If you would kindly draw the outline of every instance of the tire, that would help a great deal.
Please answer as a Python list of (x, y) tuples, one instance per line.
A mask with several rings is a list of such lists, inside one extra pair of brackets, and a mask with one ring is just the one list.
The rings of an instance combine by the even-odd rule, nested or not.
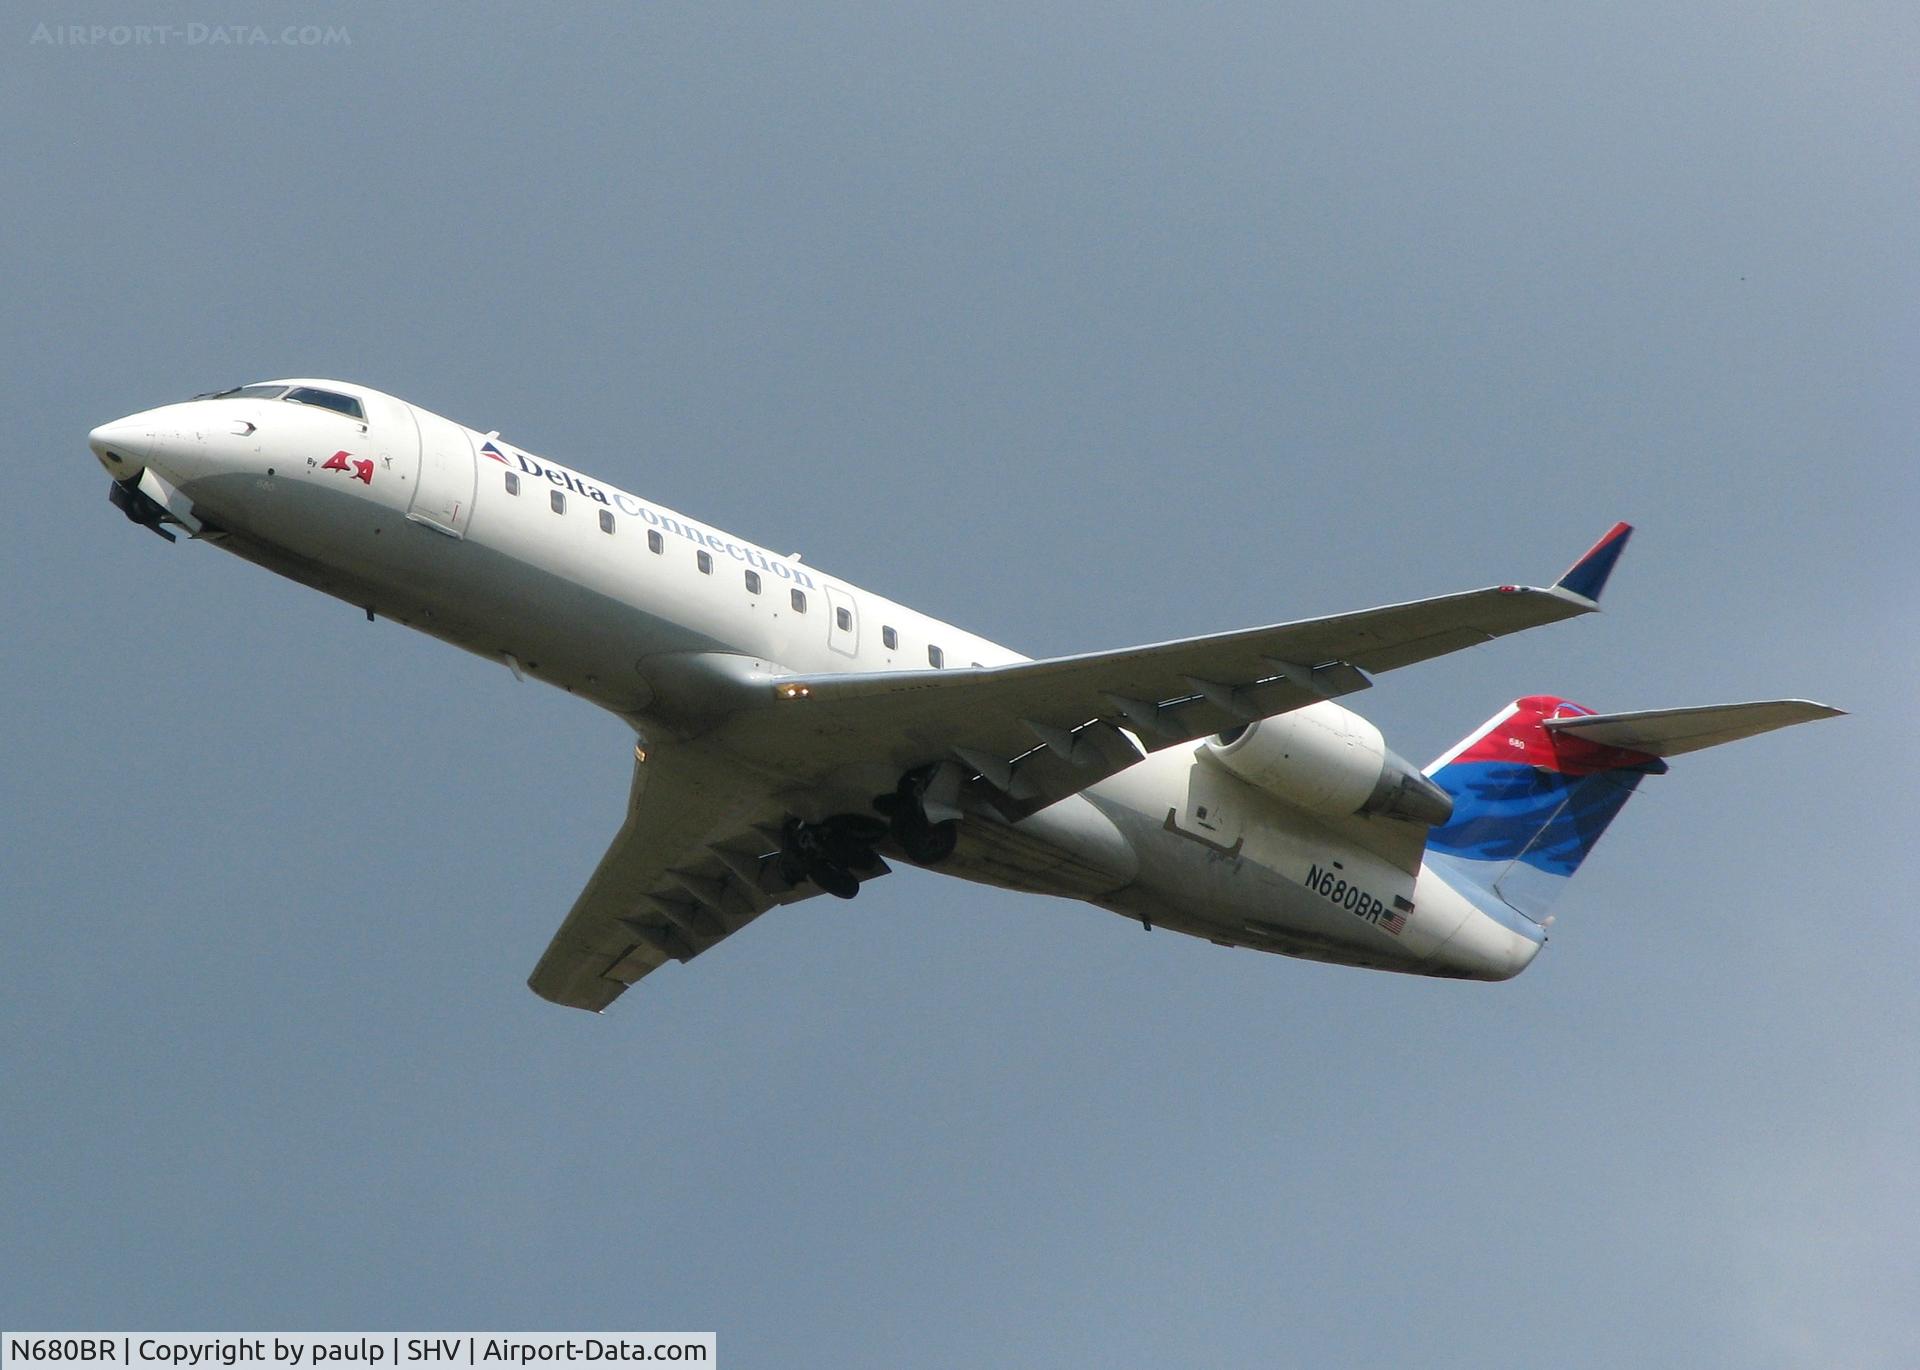
[(859, 893), (859, 882), (855, 876), (843, 868), (822, 862), (813, 865), (809, 870), (809, 878), (825, 892), (843, 900), (853, 899)]

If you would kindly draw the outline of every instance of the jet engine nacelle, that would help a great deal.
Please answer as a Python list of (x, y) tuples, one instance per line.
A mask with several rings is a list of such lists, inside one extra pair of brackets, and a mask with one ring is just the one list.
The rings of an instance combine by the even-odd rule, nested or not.
[(1330, 701), (1323, 701), (1222, 734), (1206, 742), (1206, 753), (1241, 780), (1296, 807), (1328, 816), (1371, 815), (1441, 826), (1452, 813), (1452, 798), (1386, 746), (1379, 730), (1368, 721)]

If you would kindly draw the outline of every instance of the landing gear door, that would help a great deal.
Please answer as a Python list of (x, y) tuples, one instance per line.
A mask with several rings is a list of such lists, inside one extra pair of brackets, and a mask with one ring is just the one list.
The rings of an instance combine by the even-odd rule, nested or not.
[(456, 538), (463, 538), (471, 513), (476, 481), (476, 458), (467, 430), (440, 416), (416, 409), (420, 438), (420, 472), (407, 517)]
[(857, 609), (851, 594), (837, 587), (829, 586), (825, 589), (830, 615), (829, 646), (835, 651), (850, 657), (857, 655), (858, 645)]

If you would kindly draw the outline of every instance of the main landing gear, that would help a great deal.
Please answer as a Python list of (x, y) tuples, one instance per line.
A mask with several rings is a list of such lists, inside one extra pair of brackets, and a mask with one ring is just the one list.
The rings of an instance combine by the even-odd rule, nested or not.
[(893, 794), (878, 796), (873, 802), (875, 808), (888, 816), (889, 832), (911, 861), (924, 865), (937, 864), (951, 855), (957, 844), (959, 821), (952, 818), (934, 822), (928, 815), (929, 791), (939, 775), (939, 767), (929, 766), (906, 772)]
[(859, 892), (859, 874), (875, 874), (885, 868), (873, 845), (886, 834), (887, 826), (882, 820), (862, 815), (842, 814), (813, 825), (790, 816), (782, 828), (781, 874), (795, 885), (809, 879), (829, 894), (849, 900)]
[(931, 817), (930, 806), (938, 813), (956, 812), (951, 805), (928, 793), (941, 782), (939, 767), (921, 767), (904, 775), (895, 791), (875, 797), (872, 805), (884, 818), (861, 814), (838, 814), (814, 824), (790, 816), (781, 829), (780, 873), (794, 885), (808, 880), (833, 896), (849, 900), (858, 893), (861, 877), (886, 870), (875, 846), (890, 836), (909, 860), (921, 865), (934, 866), (952, 855), (958, 840), (959, 819)]

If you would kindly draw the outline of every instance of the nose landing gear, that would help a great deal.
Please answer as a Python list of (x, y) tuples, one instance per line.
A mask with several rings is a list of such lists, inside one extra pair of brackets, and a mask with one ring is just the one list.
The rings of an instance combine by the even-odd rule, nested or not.
[(174, 522), (166, 508), (143, 491), (136, 480), (115, 481), (108, 491), (110, 502), (122, 511), (129, 520), (139, 526), (147, 528), (171, 543), (177, 540), (175, 535), (162, 525), (167, 522)]

